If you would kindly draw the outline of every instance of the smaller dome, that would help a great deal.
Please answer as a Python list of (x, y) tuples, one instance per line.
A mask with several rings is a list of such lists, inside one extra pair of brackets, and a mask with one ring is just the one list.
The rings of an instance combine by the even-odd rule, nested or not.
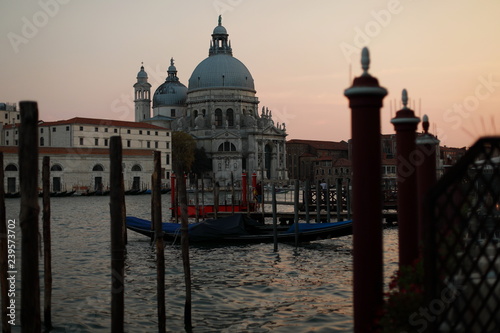
[(137, 79), (142, 78), (146, 78), (147, 80), (148, 76), (147, 74), (144, 70), (144, 66), (141, 66), (141, 68), (137, 75)]
[(227, 31), (224, 26), (220, 25), (219, 25), (215, 27), (213, 33), (215, 35), (226, 35), (228, 34)]
[(158, 87), (154, 94), (153, 99), (153, 108), (163, 106), (184, 106), (186, 101), (187, 95), (187, 87), (178, 81), (174, 82), (170, 81), (166, 81)]

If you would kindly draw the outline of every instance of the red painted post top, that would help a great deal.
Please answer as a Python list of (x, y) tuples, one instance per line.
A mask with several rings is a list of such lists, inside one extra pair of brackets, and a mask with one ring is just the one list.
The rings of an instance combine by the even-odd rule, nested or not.
[(352, 163), (353, 177), (352, 184), (353, 232), (353, 271), (354, 297), (354, 329), (356, 333), (372, 332), (379, 312), (382, 308), (383, 302), (383, 256), (382, 227), (381, 156), (380, 110), (383, 98), (387, 95), (387, 90), (379, 85), (377, 78), (371, 76), (368, 72), (370, 62), (368, 48), (363, 48), (361, 62), (364, 73), (359, 77), (355, 78), (352, 86), (343, 92), (348, 99), (351, 110), (352, 144)]

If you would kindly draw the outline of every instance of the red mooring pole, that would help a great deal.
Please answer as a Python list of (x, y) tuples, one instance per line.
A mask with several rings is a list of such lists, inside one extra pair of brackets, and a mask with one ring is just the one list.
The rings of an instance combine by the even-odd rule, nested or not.
[(417, 182), (417, 165), (423, 162), (416, 148), (416, 129), (420, 119), (416, 117), (414, 111), (407, 107), (408, 101), (407, 92), (405, 88), (402, 92), (402, 98), (403, 108), (396, 112), (396, 117), (391, 120), (396, 132), (397, 162), (397, 184), (398, 188), (397, 199), (399, 246), (399, 267), (410, 265), (419, 257), (418, 237), (418, 215)]
[(375, 320), (383, 304), (383, 278), (382, 205), (381, 180), (381, 151), (380, 110), (383, 98), (387, 95), (387, 90), (379, 85), (378, 80), (367, 73), (370, 61), (367, 47), (362, 49), (362, 57), (361, 61), (364, 72), (360, 77), (355, 78), (352, 86), (345, 90), (344, 94), (349, 100), (349, 106), (352, 111), (352, 166), (353, 174), (352, 189), (353, 197), (352, 202), (353, 212), (353, 243), (354, 331), (358, 333), (372, 332)]
[(417, 149), (422, 157), (423, 158), (422, 162), (417, 167), (417, 177), (418, 181), (417, 185), (418, 195), (419, 222), (418, 229), (418, 243), (422, 251), (423, 243), (427, 233), (425, 223), (429, 223), (425, 219), (425, 206), (424, 206), (426, 195), (436, 182), (437, 178), (436, 167), (436, 148), (439, 144), (440, 141), (434, 136), (428, 132), (429, 127), (429, 123), (427, 115), (424, 115), (422, 124), (425, 133), (418, 137), (416, 141)]
[(243, 172), (242, 175), (242, 187), (241, 185), (242, 191), (242, 206), (245, 207), (247, 206), (247, 176), (246, 172)]
[(176, 175), (173, 173), (172, 173), (170, 178), (171, 186), (171, 193), (170, 191), (171, 197), (171, 202), (172, 218), (175, 218), (177, 215), (176, 196)]

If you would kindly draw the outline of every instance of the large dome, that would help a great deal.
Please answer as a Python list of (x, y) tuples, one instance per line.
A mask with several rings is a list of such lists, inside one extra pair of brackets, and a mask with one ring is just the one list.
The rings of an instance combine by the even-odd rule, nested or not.
[(245, 65), (239, 60), (228, 54), (216, 54), (210, 56), (201, 62), (194, 70), (189, 80), (188, 87), (188, 91), (212, 88), (229, 88), (247, 90), (255, 92), (253, 77)]

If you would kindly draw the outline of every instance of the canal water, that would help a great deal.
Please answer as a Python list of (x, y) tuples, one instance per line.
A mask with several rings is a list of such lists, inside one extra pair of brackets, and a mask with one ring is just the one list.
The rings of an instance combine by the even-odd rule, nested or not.
[[(296, 248), (290, 245), (279, 244), (279, 251), (275, 253), (271, 244), (217, 247), (192, 247), (190, 251), (192, 277), (193, 317), (194, 332), (352, 332), (352, 236), (339, 238), (314, 242)], [(52, 198), (53, 305), (52, 312), (53, 332), (110, 332), (110, 303), (111, 299), (109, 197)], [(129, 231), (126, 264), (125, 299), (125, 327), (127, 332), (157, 332), (155, 253), (146, 237)], [(180, 246), (168, 244), (165, 249), (166, 271), (167, 332), (183, 332), (184, 281)], [(384, 274), (387, 281), (397, 267), (397, 229), (384, 229)], [(126, 196), (127, 214), (150, 219), (150, 195)], [(7, 199), (6, 203), (7, 219), (16, 219), (18, 281), (20, 277), (20, 257), (19, 199)], [(16, 282), (16, 323), (20, 325), (20, 281)], [(170, 196), (163, 196), (163, 215), (167, 216)], [(21, 332), (18, 325), (12, 332)]]

